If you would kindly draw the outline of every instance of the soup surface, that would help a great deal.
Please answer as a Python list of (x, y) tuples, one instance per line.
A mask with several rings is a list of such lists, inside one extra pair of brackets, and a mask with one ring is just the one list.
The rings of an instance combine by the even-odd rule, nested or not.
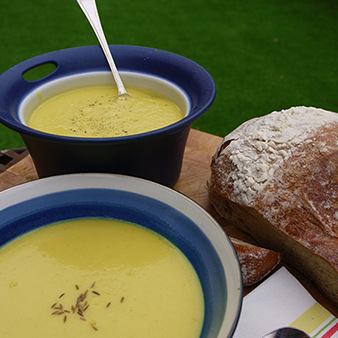
[(120, 221), (104, 219), (80, 219), (58, 223), (32, 231), (12, 241), (0, 249), (0, 297), (1, 301), (0, 316), (0, 336), (8, 338), (59, 337), (65, 338), (84, 337), (126, 338), (145, 337), (197, 338), (200, 334), (204, 316), (204, 301), (201, 285), (194, 269), (182, 252), (158, 234), (137, 225)]
[(118, 98), (116, 88), (111, 86), (98, 86), (72, 90), (55, 96), (38, 106), (32, 113), (27, 122), (29, 127), (48, 133), (66, 136), (83, 137), (116, 137), (142, 133), (161, 128), (176, 122), (183, 118), (184, 114), (175, 103), (153, 92), (139, 89), (127, 89), (129, 95), (123, 95)]

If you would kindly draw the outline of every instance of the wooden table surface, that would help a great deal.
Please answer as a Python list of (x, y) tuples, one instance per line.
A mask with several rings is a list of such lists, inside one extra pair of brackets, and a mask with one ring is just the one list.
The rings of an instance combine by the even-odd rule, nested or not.
[[(210, 175), (210, 165), (211, 159), (222, 139), (221, 137), (216, 136), (192, 129), (189, 136), (184, 157), (181, 175), (179, 180), (174, 188), (192, 199), (200, 205), (215, 218), (228, 235), (246, 241), (257, 244), (250, 236), (242, 232), (221, 218), (215, 211), (208, 200), (207, 185)], [(12, 165), (0, 174), (0, 191), (4, 190), (10, 187), (30, 181), (38, 178), (30, 155), (25, 152), (19, 156), (16, 163)], [(297, 270), (290, 266), (282, 263), (304, 286), (312, 295), (312, 296), (338, 318), (338, 308), (327, 299), (316, 287), (313, 283)], [(244, 289), (244, 296), (248, 293), (257, 286), (255, 286)]]

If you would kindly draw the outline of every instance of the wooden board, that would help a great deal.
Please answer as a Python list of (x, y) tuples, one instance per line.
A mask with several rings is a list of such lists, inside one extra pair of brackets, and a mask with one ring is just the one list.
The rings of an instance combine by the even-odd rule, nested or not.
[[(214, 217), (228, 235), (237, 238), (256, 244), (253, 239), (219, 217), (209, 202), (207, 190), (207, 185), (210, 175), (210, 167), (211, 159), (222, 139), (222, 138), (195, 130), (191, 130), (188, 140), (185, 152), (180, 179), (174, 188), (192, 199), (200, 205)], [(29, 154), (0, 174), (0, 191), (25, 182), (37, 179), (38, 177), (31, 158)], [(307, 289), (313, 296), (319, 302), (338, 318), (338, 309), (318, 290), (314, 284), (298, 271), (291, 266), (285, 265), (288, 269)], [(244, 289), (244, 296), (249, 292), (256, 286)]]

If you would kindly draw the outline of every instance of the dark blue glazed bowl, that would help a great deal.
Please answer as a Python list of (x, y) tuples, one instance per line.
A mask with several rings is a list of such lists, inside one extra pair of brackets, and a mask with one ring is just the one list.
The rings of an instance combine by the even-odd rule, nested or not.
[(34, 181), (8, 189), (0, 193), (0, 246), (21, 235), (37, 228), (53, 223), (69, 219), (94, 217), (119, 219), (135, 223), (150, 229), (166, 238), (181, 250), (193, 265), (199, 277), (204, 294), (205, 306), (204, 323), (200, 338), (232, 338), (240, 315), (242, 300), (242, 282), (239, 262), (231, 242), (219, 224), (203, 209), (199, 205), (183, 195), (165, 186), (141, 179), (122, 175), (104, 174), (73, 174), (50, 177)]
[[(79, 47), (57, 51), (35, 57), (18, 64), (0, 75), (0, 123), (21, 134), (35, 164), (39, 177), (70, 173), (98, 172), (123, 174), (148, 179), (171, 187), (175, 185), (180, 174), (183, 155), (191, 124), (210, 107), (215, 97), (216, 91), (214, 81), (206, 70), (194, 62), (176, 54), (156, 49), (134, 46), (115, 46), (110, 47), (119, 71), (128, 75), (131, 82), (136, 73), (136, 82), (140, 80), (137, 76), (146, 77), (152, 89), (157, 90), (157, 84), (175, 100), (186, 109), (186, 116), (178, 122), (163, 128), (142, 134), (111, 138), (79, 138), (54, 135), (38, 131), (28, 127), (24, 120), (30, 107), (34, 106), (34, 98), (41, 94), (51, 96), (68, 86), (75, 79), (76, 85), (89, 82), (100, 84), (97, 74), (105, 76), (109, 75), (109, 68), (100, 46)], [(34, 81), (26, 81), (22, 76), (32, 69), (48, 64), (56, 65), (55, 70), (44, 78)], [(169, 89), (164, 88), (168, 85)]]

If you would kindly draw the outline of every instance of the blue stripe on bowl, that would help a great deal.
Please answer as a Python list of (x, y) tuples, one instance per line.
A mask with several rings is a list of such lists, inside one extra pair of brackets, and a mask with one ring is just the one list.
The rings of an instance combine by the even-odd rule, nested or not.
[(16, 237), (36, 228), (67, 219), (95, 217), (119, 219), (135, 223), (148, 228), (156, 232), (169, 240), (183, 252), (193, 265), (201, 281), (205, 299), (205, 319), (201, 338), (213, 337), (222, 324), (227, 301), (227, 285), (222, 264), (210, 241), (196, 224), (187, 216), (167, 204), (146, 196), (130, 192), (111, 189), (98, 189), (77, 189), (48, 194), (27, 200), (9, 207), (1, 211), (0, 232), (0, 246)]

